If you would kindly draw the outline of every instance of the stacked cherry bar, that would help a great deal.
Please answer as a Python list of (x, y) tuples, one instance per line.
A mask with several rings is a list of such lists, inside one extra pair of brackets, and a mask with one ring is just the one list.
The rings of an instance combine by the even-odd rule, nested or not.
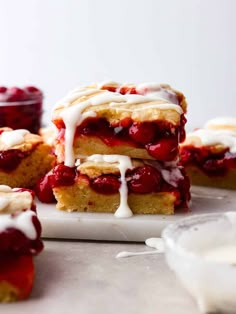
[(33, 86), (27, 86), (23, 88), (13, 87), (9, 88), (2, 86), (0, 88), (0, 127), (9, 127), (13, 129), (26, 129), (33, 133), (37, 134), (41, 126), (42, 110), (42, 100), (43, 96), (41, 91), (37, 88)]
[[(84, 87), (73, 91), (55, 106), (53, 117), (53, 122), (58, 130), (56, 149), (58, 164), (49, 175), (41, 180), (38, 186), (39, 197), (44, 201), (50, 201), (56, 196), (58, 208), (67, 210), (90, 211), (109, 211), (114, 212), (119, 204), (119, 191), (121, 195), (121, 173), (108, 162), (109, 158), (105, 157), (101, 162), (94, 162), (88, 159), (97, 154), (103, 156), (126, 156), (131, 159), (131, 167), (126, 169), (125, 176), (128, 192), (128, 203), (134, 213), (161, 213), (172, 214), (177, 207), (187, 207), (190, 198), (189, 189), (189, 181), (182, 167), (178, 165), (179, 151), (179, 143), (185, 139), (185, 131), (184, 127), (186, 122), (185, 114), (187, 105), (183, 94), (174, 90), (168, 85), (147, 84), (138, 86), (132, 85), (122, 85), (114, 83)], [(47, 184), (52, 187), (54, 195), (46, 188)]]
[(41, 252), (43, 248), (43, 245), (40, 239), (41, 231), (41, 226), (36, 214), (36, 208), (33, 200), (34, 194), (32, 191), (24, 189), (11, 189), (10, 187), (1, 185), (0, 188), (0, 302), (10, 302), (25, 299), (28, 297), (32, 290), (34, 279), (34, 271), (33, 256)]

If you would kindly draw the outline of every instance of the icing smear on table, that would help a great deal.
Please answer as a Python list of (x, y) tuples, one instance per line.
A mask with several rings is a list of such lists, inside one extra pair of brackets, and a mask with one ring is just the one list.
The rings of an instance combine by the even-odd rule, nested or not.
[(133, 252), (123, 251), (117, 254), (116, 257), (117, 258), (122, 258), (135, 256), (144, 255), (149, 255), (153, 254), (162, 253), (164, 252), (164, 244), (162, 238), (150, 238), (145, 241), (146, 246), (150, 247), (155, 249), (156, 250), (149, 251)]

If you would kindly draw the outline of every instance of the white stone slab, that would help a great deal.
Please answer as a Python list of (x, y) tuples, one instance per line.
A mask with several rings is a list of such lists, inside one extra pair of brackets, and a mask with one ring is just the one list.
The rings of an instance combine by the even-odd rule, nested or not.
[(124, 241), (143, 241), (150, 237), (159, 237), (164, 227), (173, 222), (184, 217), (196, 214), (215, 212), (236, 211), (236, 191), (198, 187), (192, 187), (192, 201), (191, 212), (187, 213), (177, 213), (171, 216), (157, 215), (136, 215), (130, 218), (121, 219), (117, 218), (112, 214), (98, 213), (79, 213), (75, 212), (71, 213), (57, 210), (54, 205), (48, 204), (37, 203), (37, 209), (39, 218), (42, 224), (43, 231), (42, 234), (44, 238), (81, 239), (91, 240)]

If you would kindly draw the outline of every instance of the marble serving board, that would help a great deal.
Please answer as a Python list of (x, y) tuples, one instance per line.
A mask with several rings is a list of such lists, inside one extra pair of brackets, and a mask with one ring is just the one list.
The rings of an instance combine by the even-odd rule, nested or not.
[(42, 225), (42, 237), (47, 238), (76, 239), (91, 240), (122, 241), (143, 241), (148, 238), (153, 237), (159, 237), (162, 231), (167, 225), (176, 221), (182, 218), (197, 214), (216, 212), (236, 211), (236, 191), (208, 188), (194, 186), (192, 189), (192, 200), (191, 211), (187, 213), (177, 213), (171, 216), (157, 215), (135, 215), (130, 218), (116, 218), (113, 214), (99, 213), (88, 213), (66, 212), (57, 210), (54, 205), (37, 202), (37, 207), (38, 215)]

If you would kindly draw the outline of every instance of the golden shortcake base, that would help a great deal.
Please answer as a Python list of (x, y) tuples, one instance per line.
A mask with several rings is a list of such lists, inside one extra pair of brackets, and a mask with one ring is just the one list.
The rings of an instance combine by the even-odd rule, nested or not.
[[(87, 180), (80, 178), (77, 183), (71, 186), (57, 187), (53, 189), (54, 194), (57, 201), (56, 207), (61, 210), (85, 212), (115, 213), (120, 203), (120, 199), (119, 192), (111, 195), (104, 195), (96, 192), (90, 188)], [(134, 215), (135, 214), (163, 214), (167, 215), (174, 214), (176, 197), (174, 193), (168, 192), (157, 192), (159, 193), (138, 194), (130, 193), (128, 196), (128, 204)]]
[(38, 135), (32, 134), (25, 130), (12, 130), (8, 128), (0, 129), (0, 185), (7, 185), (11, 187), (17, 187), (32, 188), (40, 177), (44, 176), (53, 166), (56, 158), (52, 152), (51, 146), (43, 142), (42, 138)]
[(203, 186), (219, 188), (226, 189), (231, 189), (236, 190), (236, 169), (230, 169), (223, 175), (225, 176), (219, 175), (209, 176), (205, 173), (198, 167), (195, 165), (186, 165), (185, 168), (186, 172), (190, 179), (192, 185), (196, 185)]
[(76, 168), (70, 168), (62, 164), (56, 166), (48, 176), (48, 181), (51, 183), (57, 203), (56, 207), (61, 210), (71, 211), (92, 212), (105, 212), (109, 213), (126, 212), (125, 216), (129, 210), (133, 214), (173, 214), (176, 208), (188, 208), (188, 201), (190, 200), (189, 187), (189, 181), (183, 169), (176, 164), (162, 163), (155, 161), (136, 159), (132, 159), (126, 156), (118, 155), (92, 155), (84, 159), (79, 160), (79, 163)]
[[(122, 155), (131, 156), (138, 159), (156, 159), (150, 156), (146, 150), (138, 147), (135, 147), (123, 144), (122, 145), (112, 146), (106, 145), (99, 137), (87, 136), (83, 135), (75, 138), (74, 143), (74, 155), (78, 157), (78, 158), (93, 155), (95, 151), (98, 154), (117, 154)], [(57, 144), (56, 147), (56, 151), (57, 159), (58, 163), (63, 162), (64, 158), (64, 145)]]

